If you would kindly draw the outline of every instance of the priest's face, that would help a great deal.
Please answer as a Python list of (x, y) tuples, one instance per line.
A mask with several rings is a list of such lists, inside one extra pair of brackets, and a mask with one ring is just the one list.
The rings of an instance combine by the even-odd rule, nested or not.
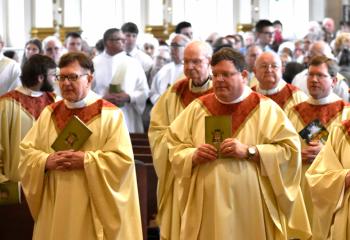
[(281, 61), (278, 55), (274, 53), (268, 52), (264, 52), (257, 58), (254, 69), (255, 76), (259, 82), (259, 87), (264, 90), (269, 90), (275, 88), (278, 84), (282, 77), (282, 66)]
[(204, 50), (199, 46), (199, 43), (193, 42), (188, 45), (185, 50), (184, 55), (184, 73), (187, 77), (191, 79), (193, 84), (196, 86), (202, 86), (207, 80), (209, 76), (210, 72), (210, 58), (208, 57), (204, 54)]
[(63, 98), (70, 102), (76, 102), (81, 100), (86, 97), (91, 87), (93, 77), (89, 70), (84, 69), (79, 65), (78, 61), (76, 61), (60, 69), (60, 74), (58, 78), (60, 90)]
[(221, 100), (225, 102), (230, 102), (238, 98), (242, 95), (244, 89), (245, 83), (245, 79), (248, 74), (246, 70), (239, 72), (231, 61), (223, 60), (214, 66), (212, 66), (213, 82), (214, 91), (216, 96)]
[(332, 77), (328, 72), (328, 68), (325, 62), (320, 65), (316, 66), (310, 65), (308, 70), (307, 85), (309, 92), (309, 93), (312, 97), (316, 99), (320, 99), (326, 97), (331, 93), (332, 89), (332, 88), (336, 82), (336, 77)]

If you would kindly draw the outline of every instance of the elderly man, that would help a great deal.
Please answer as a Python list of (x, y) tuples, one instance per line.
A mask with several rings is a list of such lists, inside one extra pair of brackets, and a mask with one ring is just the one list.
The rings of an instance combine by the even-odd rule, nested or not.
[[(329, 133), (333, 127), (348, 118), (350, 109), (348, 103), (345, 102), (332, 91), (332, 87), (337, 81), (336, 77), (338, 69), (336, 62), (324, 56), (313, 57), (309, 65), (307, 83), (310, 96), (306, 101), (296, 105), (290, 112), (289, 118), (298, 132), (302, 131), (306, 126), (318, 119)], [(312, 210), (313, 208), (309, 189), (304, 177), (305, 172), (323, 147), (323, 143), (318, 140), (309, 140), (301, 139), (302, 145), (302, 162), (303, 162), (301, 186), (310, 221), (311, 223), (313, 218)]]
[(57, 65), (58, 63), (60, 58), (63, 53), (63, 46), (61, 41), (55, 36), (48, 36), (42, 41), (43, 47), (43, 53), (48, 56), (54, 60)]
[(257, 85), (253, 87), (253, 90), (270, 98), (276, 102), (276, 103), (286, 112), (287, 116), (291, 108), (297, 104), (306, 100), (307, 99), (307, 95), (294, 86), (285, 82), (282, 78), (282, 65), (281, 60), (279, 56), (273, 52), (264, 52), (257, 58), (256, 63), (254, 69), (255, 76), (258, 81)]
[(0, 36), (0, 95), (1, 95), (9, 91), (15, 89), (19, 84), (20, 86), (20, 78), (21, 70), (19, 64), (17, 63), (13, 60), (9, 58), (4, 56), (2, 50), (4, 46), (4, 42), (1, 35)]
[(174, 120), (192, 101), (198, 97), (212, 92), (211, 83), (209, 79), (210, 69), (210, 60), (212, 52), (211, 46), (204, 42), (196, 41), (191, 43), (185, 48), (184, 57), (184, 70), (186, 78), (178, 81), (172, 86), (162, 95), (153, 108), (151, 114), (151, 119), (149, 133), (149, 137), (151, 145), (154, 164), (158, 178), (158, 190), (157, 194), (158, 206), (158, 218), (160, 225), (160, 233), (161, 239), (179, 239), (180, 233), (180, 213), (178, 203), (179, 190), (177, 185), (174, 181), (174, 175), (169, 161), (168, 150), (166, 139), (167, 131), (168, 127)]
[[(300, 189), (300, 174), (301, 166), (299, 137), (284, 112), (271, 100), (253, 91), (245, 85), (247, 74), (245, 67), (244, 57), (239, 53), (229, 48), (223, 48), (213, 55), (211, 63), (212, 68), (214, 93), (203, 96), (191, 103), (173, 122), (170, 126), (168, 136), (168, 141), (170, 160), (175, 177), (175, 182), (179, 184), (179, 205), (181, 213), (181, 226), (180, 239), (209, 239), (213, 240), (226, 239), (228, 235), (232, 239), (281, 239), (294, 238), (307, 239), (310, 235), (310, 229)], [(223, 140), (217, 148), (205, 142), (205, 118), (211, 116), (220, 116), (225, 114), (232, 123), (230, 137)], [(222, 126), (212, 126), (220, 129)]]
[[(96, 81), (93, 86), (93, 90), (98, 94), (121, 108), (123, 112), (129, 132), (144, 132), (144, 129), (142, 121), (142, 114), (145, 108), (147, 97), (148, 99), (149, 89), (146, 77), (141, 65), (137, 60), (126, 55), (124, 51), (125, 45), (125, 37), (121, 30), (116, 28), (112, 28), (105, 31), (103, 38), (105, 49), (103, 53), (96, 56), (93, 60), (96, 71)], [(111, 91), (110, 84), (119, 86), (119, 91), (115, 92)]]
[[(142, 239), (141, 226), (136, 178), (131, 143), (122, 112), (112, 104), (100, 98), (90, 90), (94, 70), (92, 61), (83, 53), (68, 53), (62, 57), (59, 63), (60, 73), (57, 77), (62, 94), (63, 100), (55, 103), (44, 109), (38, 120), (20, 144), (21, 158), (19, 169), (24, 192), (27, 198), (30, 210), (35, 222), (33, 239), (100, 239)], [(73, 116), (78, 117), (92, 133), (79, 149), (74, 150), (70, 149), (54, 151), (51, 146)]]
[(170, 45), (172, 62), (169, 63), (162, 67), (159, 71), (155, 76), (152, 82), (150, 93), (150, 100), (154, 105), (159, 98), (167, 89), (171, 85), (178, 79), (183, 76), (183, 66), (184, 50), (186, 46), (190, 41), (186, 36), (181, 34), (177, 34), (172, 40)]
[[(313, 57), (320, 56), (325, 56), (329, 58), (334, 59), (331, 48), (330, 47), (326, 42), (322, 41), (317, 41), (312, 44), (309, 51), (308, 55), (308, 59), (310, 59), (310, 61)], [(334, 93), (335, 93), (345, 101), (349, 101), (349, 88), (346, 82), (345, 81), (343, 76), (338, 73), (337, 76), (337, 82), (334, 84), (333, 89)], [(292, 84), (296, 86), (304, 92), (309, 95), (309, 94), (307, 86), (307, 79), (308, 69), (305, 69), (305, 70), (297, 74), (294, 78), (292, 82)]]

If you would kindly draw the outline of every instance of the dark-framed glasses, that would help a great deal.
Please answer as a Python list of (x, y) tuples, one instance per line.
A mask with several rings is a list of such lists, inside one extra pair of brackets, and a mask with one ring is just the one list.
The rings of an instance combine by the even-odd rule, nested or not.
[(66, 80), (67, 79), (68, 81), (73, 82), (77, 81), (80, 77), (87, 75), (89, 74), (86, 73), (84, 74), (77, 74), (61, 75), (56, 75), (56, 80), (60, 82), (62, 82)]
[(310, 71), (307, 75), (307, 77), (311, 78), (316, 77), (318, 79), (325, 79), (332, 76), (320, 73), (310, 73)]
[(222, 78), (223, 79), (228, 79), (234, 76), (235, 75), (241, 73), (239, 72), (223, 72), (219, 73), (213, 72), (212, 75), (214, 79)]

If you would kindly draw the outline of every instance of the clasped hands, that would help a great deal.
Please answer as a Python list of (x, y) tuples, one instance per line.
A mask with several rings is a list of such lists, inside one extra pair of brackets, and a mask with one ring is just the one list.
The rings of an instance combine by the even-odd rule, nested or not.
[(45, 170), (61, 170), (65, 171), (72, 170), (83, 169), (84, 167), (84, 152), (80, 151), (68, 150), (63, 150), (65, 151), (60, 151), (50, 154), (47, 159), (45, 166)]
[(116, 105), (119, 105), (130, 102), (130, 97), (127, 93), (123, 92), (119, 92), (121, 93), (109, 93), (104, 96), (105, 99)]
[(227, 138), (221, 143), (220, 148), (221, 149), (217, 149), (213, 146), (209, 144), (203, 144), (198, 147), (194, 153), (192, 159), (192, 163), (193, 161), (194, 165), (201, 164), (216, 160), (218, 156), (218, 152), (220, 151), (221, 155), (224, 157), (231, 157), (241, 159), (247, 158), (247, 151), (249, 146), (240, 142), (240, 141), (234, 138)]

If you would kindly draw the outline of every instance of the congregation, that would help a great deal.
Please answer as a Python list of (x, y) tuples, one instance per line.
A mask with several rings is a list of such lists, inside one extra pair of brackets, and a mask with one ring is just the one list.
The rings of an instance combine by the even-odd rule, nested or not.
[[(332, 18), (326, 18), (321, 22), (310, 21), (309, 30), (302, 39), (285, 39), (282, 22), (262, 19), (257, 22), (251, 32), (240, 32), (222, 36), (214, 31), (205, 40), (196, 38), (191, 23), (185, 21), (178, 23), (168, 39), (146, 38), (140, 40), (140, 30), (134, 22), (126, 22), (119, 28), (108, 28), (95, 46), (89, 46), (80, 32), (68, 32), (63, 43), (55, 36), (48, 36), (44, 39), (31, 39), (25, 44), (23, 56), (19, 58), (14, 52), (4, 51), (6, 46), (0, 34), (0, 193), (6, 184), (21, 184), (23, 210), (34, 220), (33, 239), (144, 239), (148, 235), (143, 225), (139, 178), (135, 168), (137, 160), (131, 135), (138, 134), (146, 136), (150, 152), (152, 168), (156, 177), (156, 215), (153, 223), (157, 233), (155, 239), (169, 240), (222, 239), (296, 239), (337, 240), (348, 239), (350, 195), (350, 164), (347, 159), (350, 153), (350, 22), (340, 22), (338, 30)], [(80, 148), (54, 151), (52, 144), (69, 123), (76, 115), (92, 133)], [(223, 116), (228, 117), (230, 133), (225, 133), (223, 124), (218, 122), (214, 129), (208, 130), (207, 121)], [(0, 204), (0, 213), (10, 213), (4, 210), (7, 206)], [(9, 218), (15, 224), (16, 218)]]

